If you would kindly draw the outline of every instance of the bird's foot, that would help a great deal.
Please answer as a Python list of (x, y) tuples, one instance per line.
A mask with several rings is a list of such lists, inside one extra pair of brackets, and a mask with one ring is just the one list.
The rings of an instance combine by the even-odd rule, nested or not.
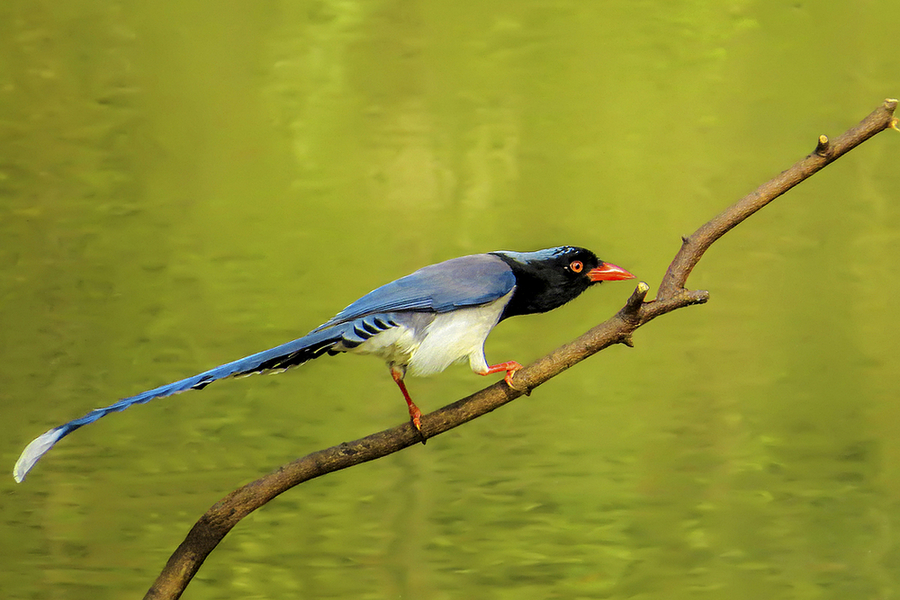
[(530, 396), (530, 389), (517, 385), (513, 380), (514, 373), (523, 368), (522, 365), (514, 361), (509, 361), (499, 364), (489, 366), (485, 372), (478, 374), (485, 375), (506, 371), (504, 380), (508, 386), (512, 389)]
[(427, 439), (422, 431), (421, 424), (421, 412), (415, 404), (411, 403), (409, 407), (410, 419), (411, 423), (415, 428), (419, 435), (421, 443), (425, 446)]

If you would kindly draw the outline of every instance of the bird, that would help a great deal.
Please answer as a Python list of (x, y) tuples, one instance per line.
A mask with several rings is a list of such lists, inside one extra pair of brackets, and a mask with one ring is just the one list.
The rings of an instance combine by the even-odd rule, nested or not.
[(487, 336), (498, 323), (513, 316), (547, 312), (568, 303), (596, 283), (635, 278), (629, 271), (600, 259), (591, 251), (577, 246), (562, 246), (528, 252), (498, 251), (459, 257), (422, 268), (366, 294), (303, 337), (183, 379), (123, 399), (51, 429), (27, 444), (12, 471), (16, 482), (22, 482), (38, 460), (66, 435), (113, 412), (185, 391), (202, 389), (216, 380), (268, 372), (281, 372), (326, 354), (333, 355), (345, 352), (376, 355), (385, 361), (406, 402), (411, 422), (425, 442), (421, 427), (421, 412), (411, 398), (404, 382), (405, 375), (426, 376), (441, 372), (454, 363), (467, 360), (473, 372), (482, 375), (503, 372), (506, 384), (515, 388), (513, 376), (522, 366), (515, 360), (489, 365), (483, 349)]

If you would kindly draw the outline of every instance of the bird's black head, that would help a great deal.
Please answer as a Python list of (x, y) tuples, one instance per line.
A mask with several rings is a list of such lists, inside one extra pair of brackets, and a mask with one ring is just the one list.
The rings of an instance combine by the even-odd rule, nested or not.
[(513, 316), (545, 312), (556, 308), (574, 299), (592, 285), (601, 281), (630, 279), (635, 277), (626, 270), (598, 259), (594, 253), (584, 248), (569, 246), (564, 246), (526, 253), (503, 251), (491, 253), (504, 261), (512, 270), (516, 278), (516, 288), (500, 320)]

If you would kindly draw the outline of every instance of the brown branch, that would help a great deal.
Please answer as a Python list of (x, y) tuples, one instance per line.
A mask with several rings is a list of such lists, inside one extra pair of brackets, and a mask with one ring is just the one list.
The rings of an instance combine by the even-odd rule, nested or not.
[[(516, 389), (511, 389), (502, 381), (423, 417), (422, 425), (425, 438), (433, 437), (496, 409), (530, 391), (575, 364), (613, 344), (622, 343), (630, 346), (632, 333), (640, 326), (657, 317), (683, 307), (707, 302), (708, 292), (683, 289), (689, 274), (707, 249), (721, 236), (773, 200), (871, 137), (889, 127), (897, 129), (897, 120), (893, 115), (898, 100), (889, 99), (856, 126), (833, 141), (820, 135), (815, 151), (717, 216), (686, 238), (662, 280), (657, 299), (649, 302), (644, 301), (650, 287), (642, 281), (621, 310), (612, 318), (518, 372), (515, 377)], [(280, 494), (307, 480), (390, 454), (419, 443), (420, 439), (408, 422), (399, 426), (353, 441), (312, 453), (236, 490), (211, 507), (194, 526), (170, 558), (165, 567), (146, 595), (146, 599), (178, 599), (208, 555), (242, 518)]]
[(855, 127), (847, 131), (832, 142), (824, 135), (819, 136), (815, 150), (808, 156), (743, 198), (701, 227), (689, 237), (684, 238), (682, 247), (668, 268), (659, 289), (659, 298), (669, 298), (685, 285), (688, 276), (709, 246), (731, 229), (787, 191), (873, 136), (887, 128), (897, 128), (897, 120), (893, 115), (897, 105), (897, 99), (888, 99)]

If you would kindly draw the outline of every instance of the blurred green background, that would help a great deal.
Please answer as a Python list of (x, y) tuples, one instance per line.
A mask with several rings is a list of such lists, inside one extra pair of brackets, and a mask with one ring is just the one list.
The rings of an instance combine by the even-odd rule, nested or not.
[[(0, 6), (0, 460), (9, 473), (22, 447), (36, 435), (95, 407), (300, 336), (370, 289), (429, 263), (469, 253), (577, 243), (656, 286), (685, 234), (812, 150), (819, 134), (839, 135), (900, 89), (896, 62), (898, 2), (496, 1), (101, 2), (4, 1)], [(636, 333), (636, 349), (611, 348), (507, 407), (421, 446), (296, 488), (244, 521), (207, 560), (185, 598), (396, 598), (439, 599), (656, 598), (803, 599), (892, 598), (900, 593), (900, 406), (897, 401), (900, 275), (900, 136), (889, 130), (826, 169), (717, 242), (688, 283), (711, 291), (711, 303), (670, 314)], [(4, 598), (122, 598), (142, 595), (198, 516), (229, 491), (300, 455), (400, 423), (407, 410), (383, 363), (344, 355), (280, 375), (225, 382), (109, 417), (68, 437), (19, 485), (0, 477), (0, 589)], [(487, 343), (489, 360), (530, 362), (616, 312), (634, 286), (606, 284), (555, 313), (504, 322)], [(486, 385), (463, 364), (433, 378), (408, 381), (423, 411), (435, 409)]]

